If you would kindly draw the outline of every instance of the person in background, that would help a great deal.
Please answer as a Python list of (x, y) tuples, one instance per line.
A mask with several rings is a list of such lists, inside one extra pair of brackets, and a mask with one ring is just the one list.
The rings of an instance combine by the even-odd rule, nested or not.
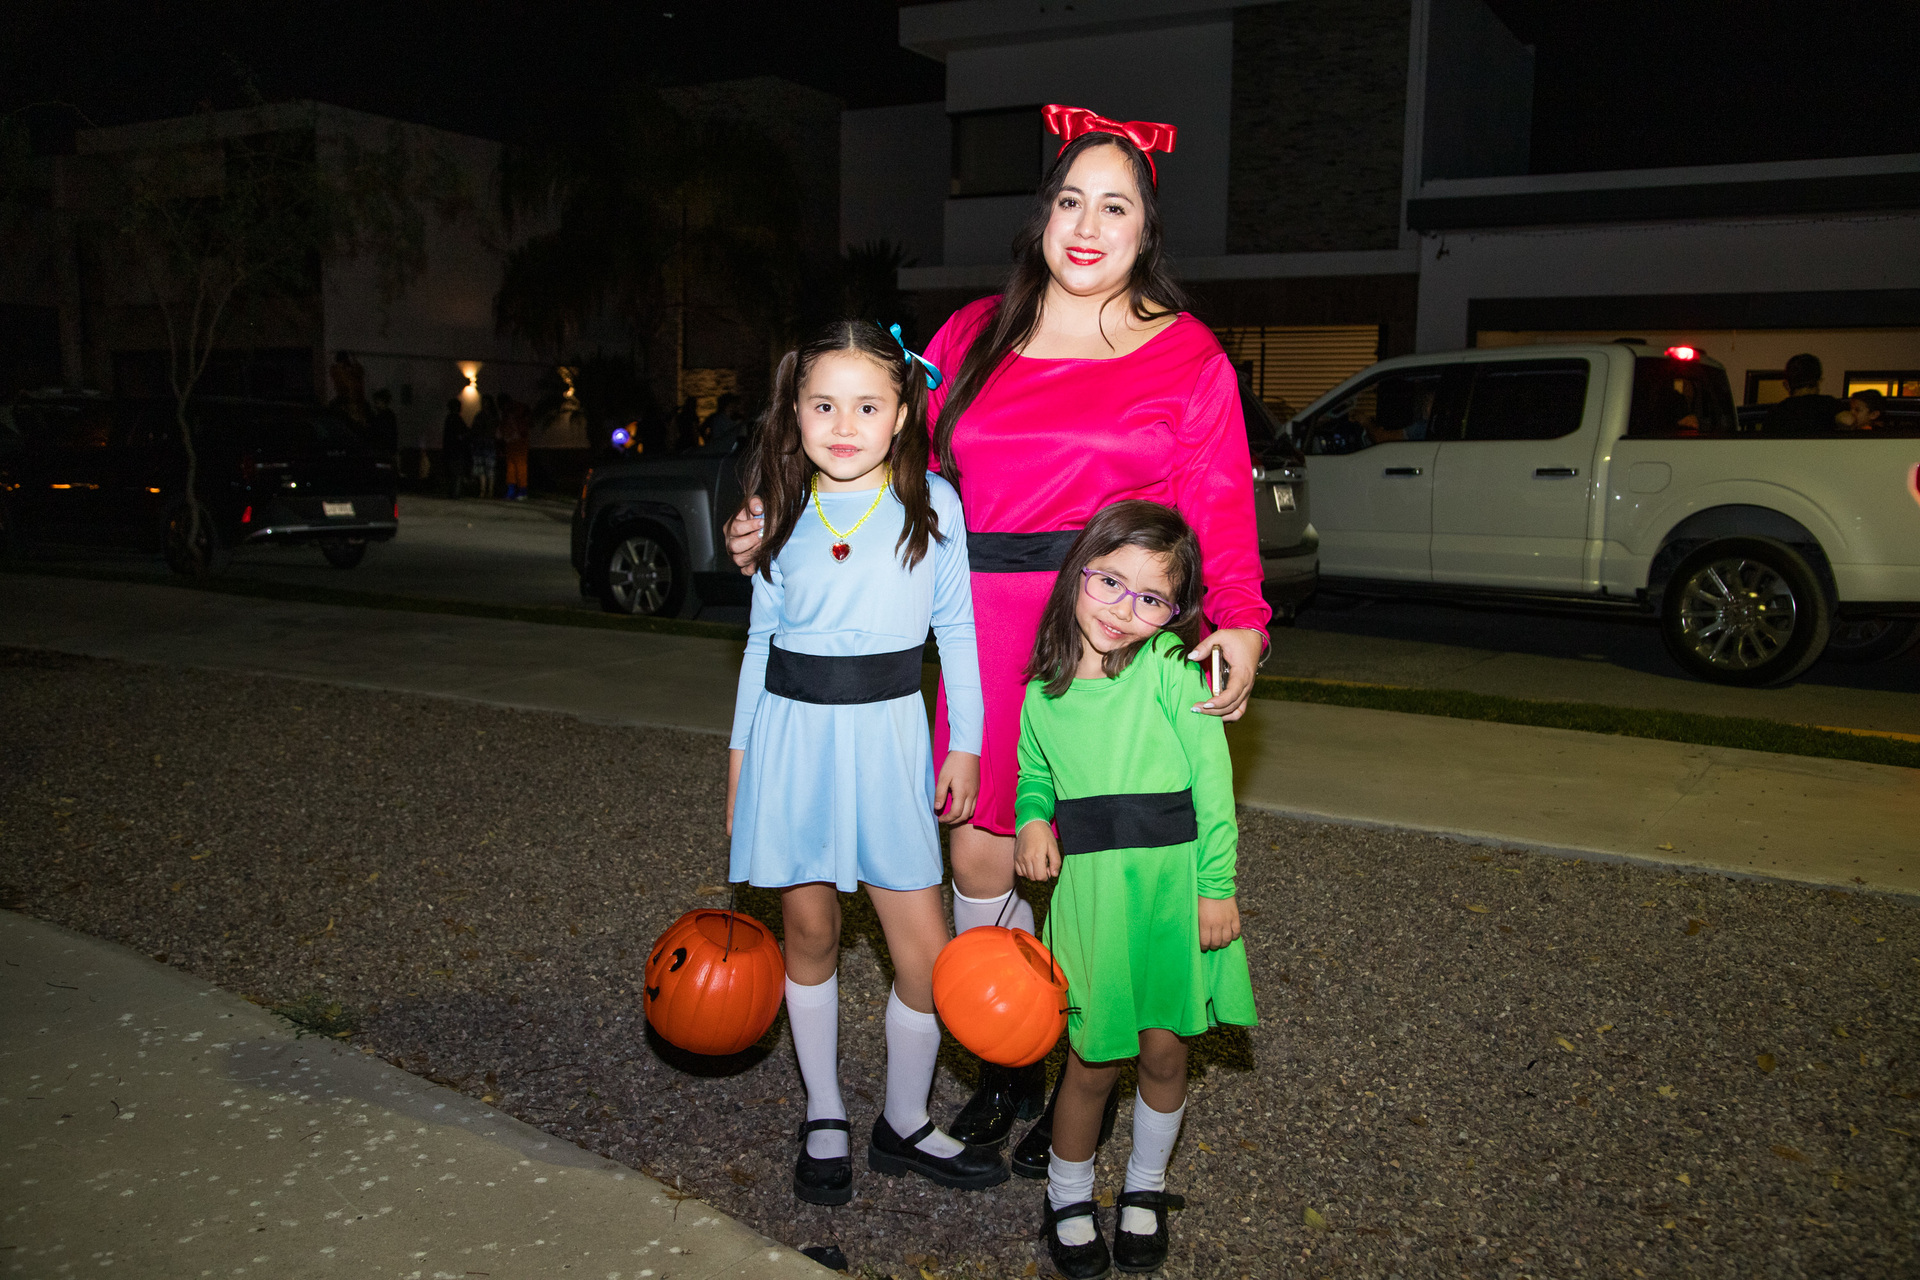
[(669, 426), (669, 435), (666, 452), (677, 453), (694, 447), (697, 442), (700, 422), (697, 398), (688, 395), (683, 401)]
[(741, 420), (740, 397), (730, 392), (719, 396), (715, 412), (701, 425), (698, 452), (705, 454), (726, 454), (743, 432), (744, 425)]
[(383, 387), (372, 394), (372, 406), (364, 431), (364, 437), (370, 448), (380, 459), (394, 462), (398, 467), (398, 421), (391, 404), (391, 393)]
[(470, 441), (473, 474), (478, 484), (480, 498), (494, 497), (499, 450), (499, 433), (501, 418), (495, 395), (487, 394), (482, 397), (481, 406), (471, 426)]
[(460, 400), (456, 397), (447, 399), (442, 429), (441, 463), (444, 475), (446, 497), (460, 498), (465, 481), (472, 471), (472, 461), (469, 429), (461, 411)]
[(1852, 393), (1849, 399), (1845, 425), (1850, 430), (1871, 431), (1884, 425), (1883, 418), (1885, 395), (1877, 389), (1868, 388)]
[(368, 421), (369, 413), (365, 387), (365, 369), (347, 350), (339, 350), (328, 371), (334, 394), (329, 406), (346, 414), (358, 428)]
[(528, 498), (528, 467), (532, 422), (531, 407), (502, 392), (499, 397), (500, 420), (499, 437), (505, 464), (505, 496), (508, 500), (523, 501)]
[(1762, 434), (1784, 436), (1807, 436), (1823, 434), (1851, 424), (1846, 405), (1832, 397), (1821, 394), (1819, 388), (1823, 373), (1822, 363), (1815, 355), (1803, 353), (1789, 359), (1784, 370), (1788, 396), (1771, 408), (1762, 425)]

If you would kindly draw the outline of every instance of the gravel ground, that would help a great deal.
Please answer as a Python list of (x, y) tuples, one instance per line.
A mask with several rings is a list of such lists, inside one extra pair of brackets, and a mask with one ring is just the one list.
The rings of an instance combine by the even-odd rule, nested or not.
[[(1204, 1038), (1194, 1055), (1192, 1106), (1172, 1178), (1191, 1206), (1175, 1217), (1170, 1276), (1914, 1276), (1920, 1257), (1914, 1152), (1920, 1129), (1920, 903), (1565, 859), (1410, 835), (1294, 822), (1243, 809), (1242, 901), (1262, 1027)], [(801, 1093), (784, 1025), (722, 1073), (692, 1074), (649, 1043), (637, 1011), (647, 943), (689, 906), (720, 901), (724, 745), (719, 739), (303, 683), (0, 652), (0, 882), (6, 906), (135, 947), (258, 1000), (333, 1012), (365, 1049), (683, 1188), (791, 1245), (838, 1244), (863, 1276), (1019, 1276), (1049, 1270), (1035, 1236), (1040, 1188), (1018, 1180), (974, 1196), (857, 1171), (855, 1203), (837, 1211), (798, 1205), (787, 1188)], [(851, 905), (843, 971), (845, 1077), (857, 1131), (880, 1106), (886, 962), (872, 915)], [(952, 1114), (972, 1069), (952, 1051), (936, 1087), (936, 1115)], [(1128, 1146), (1125, 1120), (1100, 1161), (1100, 1190), (1116, 1191)], [(777, 922), (772, 895), (754, 894), (742, 906)]]

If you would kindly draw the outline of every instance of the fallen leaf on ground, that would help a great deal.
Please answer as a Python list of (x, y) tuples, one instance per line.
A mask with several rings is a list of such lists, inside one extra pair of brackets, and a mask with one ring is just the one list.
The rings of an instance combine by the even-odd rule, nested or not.
[(1564, 1050), (1570, 1053), (1575, 1052), (1575, 1047), (1567, 1038), (1563, 1037), (1556, 1037), (1556, 1043)]
[(377, 881), (381, 873), (376, 870), (368, 875), (366, 883), (371, 884)]
[(1471, 912), (1481, 914), (1490, 913), (1490, 908), (1484, 905), (1476, 904), (1469, 904), (1466, 909)]
[(1850, 1038), (1847, 1032), (1842, 1026), (1835, 1024), (1831, 1029), (1833, 1035), (1837, 1038)]
[(1705, 921), (1697, 918), (1688, 918), (1685, 928), (1686, 936), (1696, 936), (1708, 926)]
[(1606, 1023), (1596, 1027), (1596, 1034), (1603, 1034), (1616, 1028), (1615, 1025), (1610, 1023)]
[(1208, 1143), (1200, 1140), (1197, 1144), (1199, 1150), (1209, 1153), (1214, 1153), (1215, 1149)]
[(1255, 1143), (1244, 1139), (1240, 1139), (1238, 1145), (1251, 1152), (1258, 1152), (1260, 1148)]
[(1664, 842), (1656, 845), (1656, 848), (1663, 851), (1674, 851), (1675, 847), (1673, 843), (1669, 842)]
[(1806, 1157), (1797, 1149), (1789, 1146), (1775, 1145), (1770, 1148), (1774, 1155), (1784, 1160), (1795, 1162), (1804, 1162)]
[(1691, 1182), (1690, 1175), (1686, 1173), (1676, 1174), (1676, 1180), (1683, 1185), (1691, 1187)]
[(715, 896), (724, 894), (728, 892), (725, 885), (702, 885), (697, 887), (696, 894), (702, 896)]
[(1668, 1098), (1673, 1098), (1678, 1096), (1677, 1090), (1673, 1086), (1667, 1085), (1662, 1085), (1658, 1087), (1657, 1092), (1660, 1096)]
[(1762, 1052), (1757, 1055), (1757, 1066), (1762, 1073), (1770, 1073), (1775, 1070), (1777, 1063), (1775, 1056), (1770, 1053)]
[(1329, 1229), (1327, 1220), (1324, 1216), (1312, 1207), (1306, 1207), (1303, 1216), (1304, 1225), (1310, 1229), (1324, 1231)]

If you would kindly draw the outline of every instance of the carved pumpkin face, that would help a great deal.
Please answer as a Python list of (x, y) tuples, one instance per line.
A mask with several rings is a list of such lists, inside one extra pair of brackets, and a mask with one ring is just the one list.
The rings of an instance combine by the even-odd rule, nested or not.
[(784, 957), (770, 932), (757, 920), (738, 912), (700, 909), (685, 914), (662, 934), (649, 956), (644, 975), (644, 1008), (648, 1023), (673, 1044), (695, 1054), (724, 1055), (742, 1051), (760, 1039), (770, 1027), (784, 996)]
[(933, 969), (934, 999), (942, 1021), (960, 1043), (987, 1061), (1010, 1067), (1026, 1066), (1043, 1058), (1066, 1032), (1068, 997), (1066, 980), (1046, 947), (1029, 932), (1001, 927), (977, 927), (961, 933), (942, 949)]

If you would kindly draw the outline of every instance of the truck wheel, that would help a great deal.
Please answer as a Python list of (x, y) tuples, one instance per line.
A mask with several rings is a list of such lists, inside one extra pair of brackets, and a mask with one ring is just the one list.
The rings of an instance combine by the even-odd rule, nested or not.
[(641, 616), (678, 617), (685, 605), (690, 582), (690, 569), (676, 541), (654, 522), (637, 522), (617, 527), (607, 539), (592, 577), (604, 611)]
[(329, 564), (336, 569), (347, 570), (357, 567), (364, 559), (367, 553), (368, 541), (363, 538), (352, 538), (338, 537), (319, 540), (320, 549)]
[(1693, 676), (1718, 683), (1751, 687), (1774, 685), (1790, 680), (1813, 663), (1828, 644), (1829, 608), (1819, 581), (1803, 557), (1787, 544), (1764, 537), (1736, 537), (1714, 541), (1697, 549), (1678, 562), (1665, 588), (1661, 618), (1662, 637), (1672, 658)]
[(1920, 618), (1878, 617), (1837, 620), (1832, 624), (1832, 633), (1823, 657), (1832, 661), (1849, 664), (1865, 664), (1891, 659), (1907, 651), (1920, 639)]

